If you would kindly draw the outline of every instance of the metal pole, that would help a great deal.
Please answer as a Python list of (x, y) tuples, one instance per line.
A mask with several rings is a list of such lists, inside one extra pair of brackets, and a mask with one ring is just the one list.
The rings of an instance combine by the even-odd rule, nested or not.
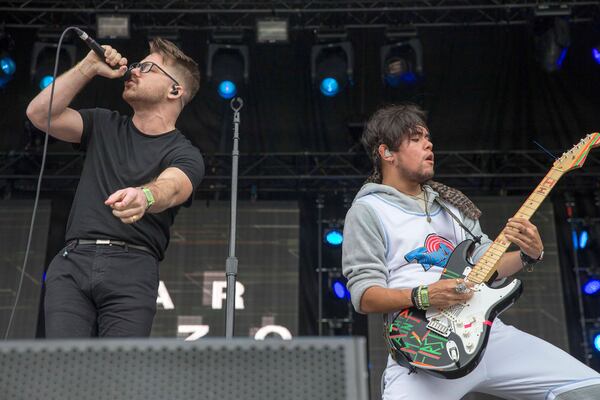
[(323, 272), (322, 247), (322, 236), (323, 232), (322, 227), (323, 223), (322, 218), (322, 214), (324, 206), (324, 201), (321, 195), (316, 199), (317, 213), (317, 223), (318, 229), (317, 236), (317, 242), (318, 258), (317, 263), (318, 285), (318, 335), (321, 336), (323, 335), (323, 331), (322, 327), (323, 321)]
[[(573, 263), (574, 267), (578, 298), (579, 320), (582, 332), (582, 337), (583, 339), (582, 344), (584, 352), (584, 356), (586, 365), (590, 366), (591, 349), (588, 343), (588, 333), (584, 309), (581, 279), (578, 253), (578, 249), (574, 247), (573, 250)], [(569, 218), (568, 221), (571, 227), (571, 233), (576, 229), (576, 218)]]
[(226, 298), (226, 325), (225, 330), (226, 338), (229, 339), (233, 338), (235, 311), (235, 290), (238, 267), (238, 260), (235, 255), (237, 204), (238, 181), (239, 141), (240, 110), (243, 106), (243, 98), (237, 97), (231, 100), (230, 106), (234, 113), (233, 118), (233, 129), (234, 133), (233, 138), (232, 163), (231, 190), (231, 205), (230, 228), (229, 255), (226, 261), (226, 279), (227, 283)]

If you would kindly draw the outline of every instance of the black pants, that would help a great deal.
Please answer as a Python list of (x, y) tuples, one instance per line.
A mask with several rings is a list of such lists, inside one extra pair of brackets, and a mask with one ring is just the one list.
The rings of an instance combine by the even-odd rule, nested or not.
[(119, 246), (99, 245), (78, 245), (74, 243), (68, 245), (53, 259), (46, 274), (45, 315), (46, 338), (95, 337), (149, 337), (155, 312), (159, 279), (158, 262), (154, 256), (143, 251)]

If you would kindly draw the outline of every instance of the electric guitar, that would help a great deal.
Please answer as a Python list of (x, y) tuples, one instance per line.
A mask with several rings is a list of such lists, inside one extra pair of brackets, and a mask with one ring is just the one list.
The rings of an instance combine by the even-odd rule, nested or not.
[[(440, 279), (453, 279), (462, 278), (473, 283), (474, 296), (467, 303), (460, 303), (444, 309), (429, 308), (425, 311), (413, 307), (402, 310), (394, 315), (391, 322), (385, 321), (385, 336), (391, 356), (397, 363), (411, 369), (416, 369), (439, 377), (453, 379), (467, 375), (477, 366), (484, 353), (494, 319), (516, 301), (522, 292), (522, 284), (517, 278), (498, 288), (491, 288), (488, 284), (495, 278), (498, 261), (508, 248), (510, 243), (501, 232), (478, 262), (474, 265), (468, 262), (468, 256), (474, 244), (473, 240), (466, 240), (459, 244), (450, 256)], [(592, 133), (583, 138), (580, 142), (554, 162), (553, 166), (541, 182), (516, 213), (514, 217), (529, 219), (565, 172), (582, 167), (590, 150), (600, 145), (600, 133)]]

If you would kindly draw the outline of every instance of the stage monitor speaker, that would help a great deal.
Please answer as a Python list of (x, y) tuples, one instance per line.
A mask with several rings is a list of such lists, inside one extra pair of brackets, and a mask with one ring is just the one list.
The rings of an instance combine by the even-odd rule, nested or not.
[(275, 339), (260, 341), (249, 339), (211, 339), (192, 342), (170, 339), (125, 339), (46, 341), (12, 341), (0, 343), (0, 385), (4, 399), (85, 400), (149, 400), (153, 399), (186, 400), (192, 399), (213, 400), (323, 399), (334, 400), (367, 400), (366, 344), (364, 338), (306, 338), (287, 341)]

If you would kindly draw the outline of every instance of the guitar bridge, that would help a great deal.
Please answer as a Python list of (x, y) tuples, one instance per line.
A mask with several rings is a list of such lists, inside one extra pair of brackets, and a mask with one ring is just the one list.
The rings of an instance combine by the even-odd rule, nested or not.
[(450, 334), (450, 328), (446, 321), (448, 320), (443, 321), (436, 319), (431, 319), (427, 325), (427, 329), (428, 329), (444, 337), (448, 337)]

